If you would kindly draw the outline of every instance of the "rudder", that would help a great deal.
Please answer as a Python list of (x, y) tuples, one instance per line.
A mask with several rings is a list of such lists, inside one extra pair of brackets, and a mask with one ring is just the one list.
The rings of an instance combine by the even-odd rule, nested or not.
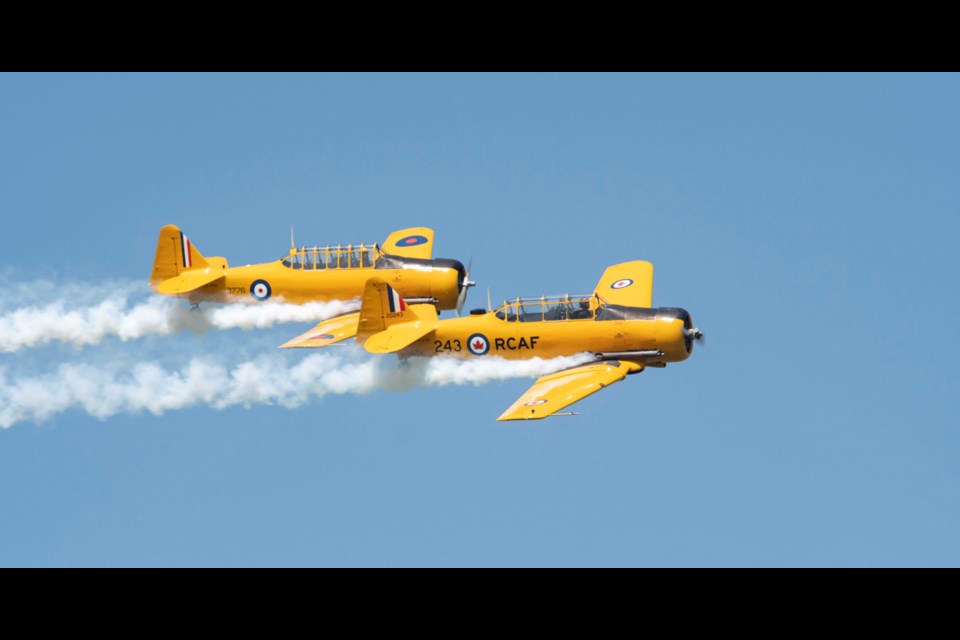
[(372, 278), (367, 281), (362, 299), (356, 336), (357, 341), (364, 343), (365, 350), (377, 353), (395, 352), (436, 329), (438, 322), (436, 308), (431, 304), (408, 305), (394, 288), (379, 278)]
[(390, 326), (415, 319), (415, 316), (399, 293), (383, 280), (379, 278), (370, 278), (365, 286), (361, 302), (361, 306), (357, 336), (359, 340), (384, 330)]
[(191, 269), (204, 268), (210, 266), (207, 260), (196, 248), (182, 231), (176, 225), (167, 225), (161, 229), (158, 240), (150, 283), (154, 288), (162, 282), (179, 275), (183, 272)]

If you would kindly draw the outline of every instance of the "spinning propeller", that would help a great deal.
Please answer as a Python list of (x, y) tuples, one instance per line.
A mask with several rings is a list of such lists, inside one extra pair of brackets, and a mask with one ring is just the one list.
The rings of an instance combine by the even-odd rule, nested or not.
[(466, 270), (460, 289), (457, 300), (456, 313), (457, 317), (461, 317), (461, 310), (466, 300), (468, 289), (476, 285), (476, 282), (470, 280), (470, 273), (472, 266), (472, 257), (471, 257)]
[(695, 327), (688, 329), (684, 328), (683, 333), (684, 337), (688, 340), (692, 340), (698, 343), (702, 348), (706, 346), (706, 342), (704, 333), (699, 329)]

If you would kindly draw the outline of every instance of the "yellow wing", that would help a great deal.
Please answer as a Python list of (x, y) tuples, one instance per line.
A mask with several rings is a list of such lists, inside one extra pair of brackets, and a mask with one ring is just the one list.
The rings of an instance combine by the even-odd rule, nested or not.
[(178, 294), (187, 293), (195, 290), (224, 278), (225, 274), (219, 269), (208, 268), (201, 270), (186, 271), (177, 276), (164, 280), (157, 285), (156, 289), (159, 293), (166, 294)]
[(540, 378), (512, 405), (499, 417), (497, 421), (535, 419), (545, 418), (609, 385), (624, 379), (627, 374), (641, 371), (644, 367), (640, 364), (632, 362), (610, 361), (601, 363), (584, 365), (547, 375)]
[(416, 227), (396, 231), (389, 235), (382, 247), (386, 253), (410, 258), (431, 259), (434, 237), (434, 230), (426, 227)]
[(357, 332), (359, 312), (354, 312), (332, 318), (319, 323), (311, 330), (283, 344), (280, 348), (315, 348), (328, 346), (355, 336)]
[(595, 290), (596, 294), (609, 304), (648, 308), (652, 308), (653, 265), (646, 261), (632, 261), (611, 266), (606, 269)]

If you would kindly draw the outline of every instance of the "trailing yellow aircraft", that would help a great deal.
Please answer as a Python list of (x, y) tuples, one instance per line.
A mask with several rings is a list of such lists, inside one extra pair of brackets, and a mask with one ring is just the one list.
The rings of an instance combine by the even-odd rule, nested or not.
[(204, 256), (177, 226), (167, 225), (160, 231), (150, 284), (157, 293), (184, 297), (194, 304), (203, 301), (226, 302), (252, 299), (261, 302), (272, 298), (291, 303), (352, 299), (360, 296), (368, 279), (375, 276), (393, 287), (412, 302), (431, 304), (438, 309), (461, 309), (470, 285), (469, 274), (460, 261), (449, 259), (431, 259), (434, 231), (425, 227), (408, 228), (392, 233), (383, 244), (367, 243), (291, 248), (287, 256), (274, 262), (229, 268), (225, 258)]
[(321, 322), (314, 329), (286, 343), (283, 347), (323, 347), (353, 337), (371, 353), (397, 353), (401, 358), (447, 354), (467, 358), (498, 356), (508, 359), (549, 358), (587, 353), (592, 354), (592, 362), (543, 376), (497, 419), (502, 420), (539, 419), (552, 415), (583, 398), (648, 367), (663, 368), (667, 363), (683, 361), (691, 355), (694, 342), (703, 340), (703, 333), (693, 326), (689, 312), (678, 308), (652, 308), (653, 265), (645, 261), (634, 261), (611, 266), (604, 273), (592, 294), (517, 299), (505, 302), (498, 310), (475, 310), (467, 317), (439, 320), (433, 305), (411, 304), (384, 280), (373, 278), (366, 284), (360, 311)]

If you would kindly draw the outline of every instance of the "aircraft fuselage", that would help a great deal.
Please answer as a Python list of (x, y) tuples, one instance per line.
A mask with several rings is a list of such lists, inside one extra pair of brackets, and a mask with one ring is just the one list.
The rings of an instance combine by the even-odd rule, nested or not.
[(202, 302), (261, 301), (272, 300), (298, 304), (315, 301), (348, 300), (358, 297), (367, 279), (378, 276), (388, 282), (407, 299), (433, 298), (440, 309), (455, 309), (461, 284), (463, 265), (454, 260), (431, 260), (415, 261), (408, 259), (402, 268), (302, 269), (294, 269), (284, 266), (281, 261), (223, 269), (224, 278), (185, 294), (191, 303)]
[(638, 353), (643, 352), (649, 355), (635, 357), (640, 362), (678, 362), (689, 358), (692, 344), (683, 331), (690, 328), (689, 314), (682, 310), (667, 308), (637, 310), (643, 317), (604, 320), (602, 311), (597, 318), (525, 322), (498, 318), (494, 313), (442, 320), (436, 331), (418, 340), (400, 352), (401, 357), (449, 354), (466, 358), (496, 356), (508, 359), (550, 358), (573, 355), (585, 352), (611, 354)]

